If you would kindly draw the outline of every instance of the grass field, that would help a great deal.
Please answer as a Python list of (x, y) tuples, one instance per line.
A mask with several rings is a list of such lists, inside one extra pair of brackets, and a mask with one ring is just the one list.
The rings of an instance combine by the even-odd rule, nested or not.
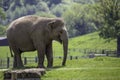
[[(51, 70), (48, 70), (46, 74), (42, 77), (42, 80), (120, 80), (120, 63), (119, 65), (120, 60), (119, 58), (105, 57), (95, 57), (97, 58), (89, 59), (85, 59), (73, 60), (69, 60), (67, 61), (67, 65), (68, 66), (55, 68)], [(58, 60), (54, 62), (55, 66), (57, 66), (61, 64), (61, 62), (62, 61)]]
[[(120, 61), (120, 58), (106, 57), (95, 57), (97, 58), (87, 59), (89, 58), (85, 59), (71, 60), (67, 60), (67, 62), (66, 66), (62, 67), (61, 65), (61, 61), (63, 60), (60, 59), (54, 60), (54, 68), (50, 69), (46, 69), (47, 71), (45, 75), (43, 77), (42, 75), (42, 80), (120, 80), (120, 63), (119, 65)], [(0, 72), (0, 80), (3, 80), (3, 74), (4, 73)], [(25, 66), (33, 66), (31, 67), (35, 66), (35, 68), (37, 64), (29, 64)]]

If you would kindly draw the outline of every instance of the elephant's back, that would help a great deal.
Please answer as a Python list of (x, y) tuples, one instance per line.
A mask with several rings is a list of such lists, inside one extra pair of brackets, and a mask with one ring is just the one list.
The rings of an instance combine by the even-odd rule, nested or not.
[(16, 29), (21, 29), (22, 28), (27, 29), (27, 27), (30, 27), (34, 24), (35, 20), (36, 22), (38, 18), (39, 17), (35, 16), (30, 15), (32, 16), (27, 16), (21, 17), (11, 22), (11, 23), (8, 28), (8, 30), (11, 29), (18, 30)]
[(33, 19), (34, 20), (38, 19), (35, 17), (33, 18), (29, 16), (24, 16), (26, 17), (22, 17), (17, 19), (12, 22), (7, 30), (7, 37), (10, 44), (11, 42), (11, 44), (16, 46), (22, 51), (28, 51), (35, 50), (32, 40), (30, 36), (30, 31), (31, 29), (30, 28), (32, 27), (33, 23), (31, 20)]
[(15, 36), (15, 35), (19, 36), (20, 35), (25, 36), (21, 34), (23, 34), (27, 35), (29, 32), (29, 35), (32, 30), (32, 26), (34, 23), (38, 18), (37, 16), (33, 16), (29, 15), (31, 16), (25, 16), (17, 19), (13, 21), (12, 22), (9, 26), (7, 30), (7, 36), (11, 35), (9, 36)]

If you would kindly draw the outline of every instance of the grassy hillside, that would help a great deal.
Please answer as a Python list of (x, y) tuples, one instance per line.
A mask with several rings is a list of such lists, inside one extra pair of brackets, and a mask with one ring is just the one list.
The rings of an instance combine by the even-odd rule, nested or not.
[[(94, 32), (94, 33), (87, 34), (85, 35), (72, 38), (69, 39), (69, 52), (68, 57), (69, 55), (76, 56), (80, 56), (85, 55), (84, 52), (84, 50), (94, 50), (92, 51), (97, 50), (116, 50), (116, 40), (112, 40), (109, 42), (104, 39), (99, 37), (98, 32)], [(61, 49), (62, 51), (62, 46), (56, 42), (55, 41), (53, 46), (54, 48), (54, 53), (55, 51), (54, 55), (62, 55), (58, 53), (62, 53)], [(77, 50), (74, 50), (75, 49)]]
[[(109, 49), (115, 50), (116, 48), (116, 40), (112, 40), (111, 42), (106, 42), (106, 40), (99, 37), (97, 32), (93, 33), (92, 33), (85, 35), (72, 38), (69, 39), (69, 49), (77, 49), (81, 50), (86, 49), (100, 49), (100, 50), (102, 49), (106, 49), (111, 50)], [(53, 48), (54, 56), (62, 56), (63, 50), (61, 49), (63, 49), (61, 44), (55, 41), (53, 41)], [(7, 55), (10, 56), (9, 48), (7, 47), (0, 47), (0, 57), (6, 57)], [(36, 53), (38, 52), (34, 51), (36, 52), (27, 52), (21, 56), (30, 56), (28, 57), (32, 56), (36, 56), (37, 55)], [(78, 51), (74, 52), (76, 51), (69, 51), (70, 54), (67, 55), (80, 55), (80, 52)]]
[(104, 39), (99, 37), (98, 32), (93, 32), (95, 33), (92, 33), (85, 35), (73, 38), (70, 39), (70, 43), (69, 48), (74, 48), (87, 49), (87, 48), (90, 49), (110, 49), (115, 50), (116, 48), (116, 40), (112, 40), (109, 42), (108, 42)]

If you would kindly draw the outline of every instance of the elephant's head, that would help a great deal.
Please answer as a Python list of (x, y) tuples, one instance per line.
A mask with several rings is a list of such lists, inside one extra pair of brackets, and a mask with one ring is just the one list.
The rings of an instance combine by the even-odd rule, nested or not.
[(58, 18), (57, 19), (53, 19), (53, 20), (49, 22), (49, 26), (52, 34), (52, 36), (51, 36), (53, 40), (55, 40), (61, 43), (62, 44), (63, 43), (64, 56), (63, 59), (62, 65), (64, 66), (66, 62), (68, 49), (68, 37), (67, 30), (64, 24), (64, 21), (62, 19)]

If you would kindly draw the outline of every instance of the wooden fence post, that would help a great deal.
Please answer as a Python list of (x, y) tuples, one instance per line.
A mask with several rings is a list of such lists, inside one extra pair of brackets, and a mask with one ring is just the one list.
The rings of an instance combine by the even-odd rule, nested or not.
[(63, 57), (59, 56), (59, 60), (60, 59)]
[(105, 54), (105, 50), (102, 50), (102, 54)]
[(9, 68), (10, 60), (9, 56), (8, 58), (7, 56), (7, 68)]
[(24, 65), (27, 64), (27, 59), (28, 58), (24, 57)]
[(75, 59), (78, 59), (78, 56), (76, 56)]
[(84, 51), (85, 55), (87, 53), (85, 48)]
[(72, 56), (70, 56), (70, 60), (72, 60)]
[(38, 57), (35, 57), (35, 63), (39, 62), (38, 61)]

